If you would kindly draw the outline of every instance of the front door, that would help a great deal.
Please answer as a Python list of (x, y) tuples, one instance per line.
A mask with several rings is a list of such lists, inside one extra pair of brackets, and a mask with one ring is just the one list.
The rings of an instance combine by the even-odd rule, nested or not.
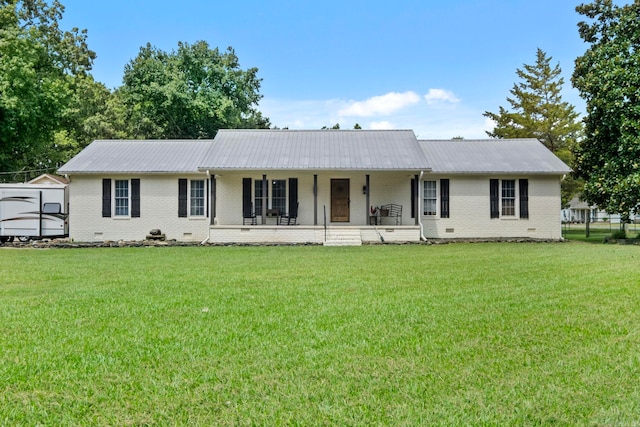
[(350, 211), (349, 207), (350, 203), (349, 192), (349, 185), (350, 183), (349, 179), (331, 179), (331, 222), (350, 222)]

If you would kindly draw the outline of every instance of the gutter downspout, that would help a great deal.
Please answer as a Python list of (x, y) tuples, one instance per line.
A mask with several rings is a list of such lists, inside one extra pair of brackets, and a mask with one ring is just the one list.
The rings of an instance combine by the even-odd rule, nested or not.
[[(201, 240), (200, 245), (205, 245), (211, 238), (211, 223), (213, 218), (210, 218), (208, 226), (208, 234), (206, 238), (202, 241)], [(210, 172), (208, 169), (206, 172), (207, 180), (210, 180)], [(210, 208), (210, 215), (214, 216), (214, 213)], [(211, 204), (211, 200), (208, 200), (209, 204)], [(207, 195), (210, 197), (211, 195), (212, 194)], [(211, 193), (211, 190), (208, 192)], [(209, 184), (212, 185), (212, 183)]]
[(420, 229), (420, 238), (421, 240), (426, 242), (427, 240), (424, 234), (423, 224), (421, 218), (421, 212), (423, 212), (421, 205), (420, 188), (420, 183), (422, 182), (423, 174), (424, 176), (424, 171), (420, 171), (420, 173), (418, 181), (416, 184), (417, 199), (418, 211), (416, 214), (418, 221), (418, 222)]

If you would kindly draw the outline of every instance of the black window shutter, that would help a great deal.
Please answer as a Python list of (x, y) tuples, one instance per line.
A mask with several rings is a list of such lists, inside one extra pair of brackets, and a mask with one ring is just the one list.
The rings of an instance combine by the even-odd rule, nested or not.
[(410, 198), (411, 202), (411, 218), (415, 218), (415, 214), (416, 196), (416, 179), (412, 177), (411, 182), (411, 194)]
[(188, 185), (187, 179), (179, 179), (179, 191), (178, 200), (179, 204), (178, 209), (178, 217), (187, 217), (187, 183)]
[(131, 217), (140, 217), (140, 179), (131, 179)]
[(111, 179), (102, 179), (102, 217), (111, 217)]
[(209, 203), (207, 203), (207, 196), (209, 193), (209, 180), (205, 180), (206, 187), (205, 194), (205, 208), (206, 212), (205, 213), (206, 217), (209, 217)]
[(499, 205), (499, 179), (490, 179), (490, 218), (499, 218), (500, 214)]
[(520, 214), (520, 218), (527, 219), (529, 218), (528, 205), (528, 179), (519, 179)]
[(298, 178), (289, 178), (289, 213), (288, 211), (290, 217), (297, 217), (298, 203)]
[(440, 214), (441, 218), (449, 218), (450, 205), (449, 202), (449, 179), (440, 179), (440, 197), (441, 205)]
[(243, 214), (246, 219), (253, 216), (252, 208), (251, 191), (252, 182), (252, 178), (243, 178), (243, 186), (242, 184), (243, 192), (242, 196), (243, 210)]

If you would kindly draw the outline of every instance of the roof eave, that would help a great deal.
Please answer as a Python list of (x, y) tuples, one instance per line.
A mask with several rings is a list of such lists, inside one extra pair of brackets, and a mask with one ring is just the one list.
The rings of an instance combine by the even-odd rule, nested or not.
[(460, 175), (525, 175), (538, 175), (555, 176), (559, 176), (567, 174), (571, 172), (571, 170), (565, 171), (504, 171), (497, 170), (489, 171), (455, 171), (435, 170), (431, 173), (437, 174)]
[(421, 171), (426, 172), (430, 172), (431, 168), (312, 168), (308, 167), (292, 168), (258, 167), (245, 167), (241, 168), (221, 167), (199, 167), (198, 171), (204, 172), (209, 171), (226, 171), (231, 172), (254, 171), (288, 171), (303, 172), (314, 171), (325, 172), (348, 171), (382, 172), (403, 172), (412, 171), (419, 172)]

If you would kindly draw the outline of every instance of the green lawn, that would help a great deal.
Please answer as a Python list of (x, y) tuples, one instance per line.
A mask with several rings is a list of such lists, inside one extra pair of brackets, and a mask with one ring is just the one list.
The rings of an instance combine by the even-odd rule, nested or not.
[[(590, 228), (589, 237), (586, 236), (585, 224), (562, 224), (562, 235), (565, 239), (593, 243), (603, 243), (606, 238), (610, 238), (613, 232), (619, 230), (620, 226), (619, 224), (615, 224), (599, 222), (590, 224)], [(640, 233), (640, 226), (637, 224), (628, 224), (627, 238), (637, 238)]]
[(81, 249), (0, 249), (0, 425), (393, 425), (639, 425), (640, 416), (640, 246), (594, 245), (577, 242), (552, 244), (532, 243), (366, 246), (355, 248), (295, 247), (209, 247)]

